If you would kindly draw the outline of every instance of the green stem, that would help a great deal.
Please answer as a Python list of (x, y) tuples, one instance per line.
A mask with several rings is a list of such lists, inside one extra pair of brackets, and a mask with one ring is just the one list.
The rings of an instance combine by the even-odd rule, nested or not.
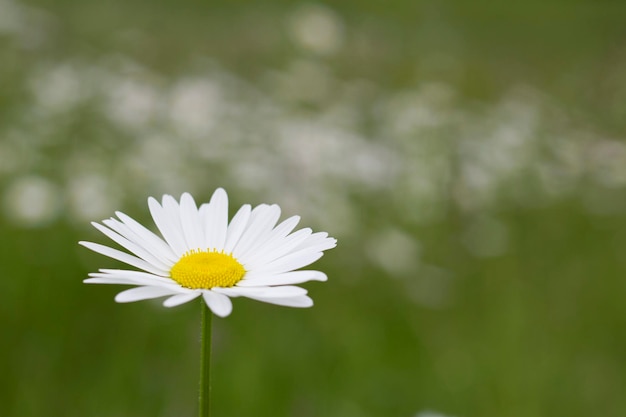
[(211, 352), (211, 341), (212, 313), (201, 297), (201, 361), (200, 366), (201, 368), (199, 394), (199, 417), (210, 417), (210, 374)]

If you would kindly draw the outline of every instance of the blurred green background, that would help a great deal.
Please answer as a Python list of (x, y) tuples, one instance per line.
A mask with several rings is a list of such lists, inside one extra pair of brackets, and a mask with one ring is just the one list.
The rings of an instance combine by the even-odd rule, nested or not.
[(149, 224), (146, 197), (190, 191), (202, 202), (220, 185), (229, 190), (232, 211), (242, 203), (279, 203), (285, 215), (302, 214), (302, 225), (330, 232), (340, 243), (314, 266), (329, 274), (329, 282), (306, 285), (317, 305), (309, 310), (288, 309), (237, 298), (232, 316), (214, 321), (213, 412), (219, 417), (399, 417), (454, 416), (459, 417), (626, 416), (626, 71), (626, 3), (619, 1), (572, 0), (524, 2), (376, 0), (331, 2), (233, 1), (209, 5), (200, 1), (0, 0), (0, 329), (0, 415), (4, 417), (49, 416), (80, 417), (193, 416), (196, 412), (199, 342), (199, 305), (194, 302), (169, 311), (156, 301), (117, 305), (112, 298), (122, 287), (82, 285), (86, 273), (118, 264), (77, 246), (78, 239), (109, 243), (88, 224), (121, 210)]

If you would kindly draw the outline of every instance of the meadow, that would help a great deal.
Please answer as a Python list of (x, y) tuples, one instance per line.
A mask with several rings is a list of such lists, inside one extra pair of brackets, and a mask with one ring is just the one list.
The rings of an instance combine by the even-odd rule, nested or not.
[(316, 305), (309, 309), (292, 309), (236, 298), (231, 316), (214, 320), (212, 415), (218, 417), (450, 417), (625, 416), (626, 407), (626, 6), (616, 1), (583, 0), (509, 3), (419, 0), (304, 2), (235, 0), (211, 5), (195, 0), (81, 0), (0, 0), (0, 367), (0, 417), (179, 417), (196, 415), (200, 301), (166, 310), (158, 300), (119, 305), (112, 300), (121, 287), (83, 285), (88, 273), (122, 265), (78, 246), (80, 239), (109, 244), (89, 223), (108, 218), (119, 210), (152, 227), (146, 198), (191, 191), (198, 202), (207, 201), (218, 186), (230, 192), (231, 214), (242, 204), (278, 203), (284, 219), (298, 213), (304, 225), (338, 238), (338, 245), (313, 266), (327, 273), (329, 282), (304, 284)]

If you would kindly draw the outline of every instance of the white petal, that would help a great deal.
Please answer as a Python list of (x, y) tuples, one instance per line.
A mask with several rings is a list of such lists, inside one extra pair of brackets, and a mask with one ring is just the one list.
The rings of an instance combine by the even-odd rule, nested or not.
[(108, 275), (108, 274), (93, 273), (88, 275), (91, 277), (82, 281), (85, 283), (98, 284), (110, 284), (133, 285), (143, 285), (152, 286), (161, 284), (157, 281), (152, 279), (140, 279), (123, 276)]
[(272, 230), (267, 234), (265, 239), (263, 243), (264, 246), (273, 244), (276, 241), (278, 241), (286, 237), (295, 227), (300, 220), (300, 216), (292, 216), (279, 224)]
[(177, 292), (171, 290), (173, 289), (157, 286), (142, 286), (123, 291), (117, 294), (114, 300), (119, 303), (124, 303), (156, 298), (168, 295), (174, 294)]
[(177, 282), (168, 277), (164, 277), (140, 271), (113, 269), (100, 269), (98, 273), (92, 273), (88, 276), (97, 277), (106, 277), (125, 278), (131, 280), (135, 280), (138, 284), (147, 285), (155, 285), (159, 284), (172, 285), (179, 285)]
[(171, 195), (164, 195), (162, 201), (162, 206), (166, 214), (171, 225), (172, 229), (176, 230), (181, 238), (185, 248), (185, 252), (187, 252), (191, 249), (197, 249), (197, 247), (194, 247), (189, 244), (194, 242), (188, 242), (184, 232), (183, 227), (181, 220), (183, 216), (179, 202)]
[(188, 193), (184, 193), (181, 197), (179, 214), (182, 230), (188, 249), (205, 249), (204, 244), (204, 231), (201, 223), (196, 204), (192, 196)]
[(249, 278), (247, 276), (242, 280), (237, 283), (238, 287), (265, 286), (287, 285), (294, 284), (298, 284), (310, 281), (327, 281), (327, 277), (325, 273), (319, 271), (309, 270), (304, 270), (302, 271), (295, 271), (279, 274), (272, 274)]
[(305, 249), (315, 248), (315, 251), (322, 251), (330, 249), (336, 247), (336, 239), (327, 237), (329, 235), (325, 232), (320, 232), (312, 234), (306, 241), (301, 243), (298, 247), (294, 248), (294, 251)]
[(309, 253), (306, 249), (301, 252), (291, 253), (268, 264), (261, 266), (257, 269), (251, 270), (251, 272), (268, 274), (272, 273), (276, 274), (295, 270), (311, 264), (323, 256), (323, 252), (319, 252)]
[(283, 244), (287, 236), (295, 227), (300, 220), (300, 216), (292, 216), (281, 223), (269, 233), (258, 249), (246, 256), (244, 256), (239, 260), (243, 263), (254, 263), (260, 259), (266, 259), (268, 253), (273, 253), (277, 248)]
[(312, 231), (310, 228), (305, 228), (297, 231), (283, 239), (282, 241), (275, 243), (274, 247), (260, 248), (258, 254), (252, 254), (249, 258), (244, 258), (240, 260), (246, 269), (252, 271), (257, 268), (261, 268), (279, 258), (282, 257), (291, 252), (311, 235)]
[(169, 272), (165, 273), (160, 269), (155, 267), (144, 260), (126, 253), (106, 246), (91, 242), (80, 241), (79, 244), (93, 251), (109, 257), (118, 260), (127, 264), (160, 276), (168, 276)]
[(232, 309), (232, 303), (229, 297), (223, 294), (217, 293), (211, 290), (207, 290), (202, 292), (204, 300), (213, 313), (220, 317), (226, 317), (231, 313)]
[(336, 241), (333, 239), (326, 239), (326, 240), (309, 245), (302, 245), (302, 247), (292, 253), (307, 253), (305, 252), (313, 253), (322, 252), (326, 250), (334, 248), (336, 245)]
[(313, 233), (307, 241), (308, 242), (318, 242), (322, 241), (328, 237), (328, 233), (326, 232), (315, 232), (317, 233)]
[(238, 259), (246, 256), (248, 251), (253, 251), (259, 243), (263, 241), (266, 236), (274, 227), (280, 216), (280, 208), (276, 205), (266, 206), (268, 205), (261, 205), (253, 210), (249, 224), (238, 243), (233, 250), (233, 256)]
[(228, 198), (224, 189), (218, 188), (213, 194), (209, 204), (207, 207), (203, 221), (204, 226), (206, 229), (206, 235), (205, 246), (210, 249), (213, 249), (217, 251), (224, 249), (227, 234), (228, 222)]
[(282, 222), (277, 226), (275, 230), (281, 229), (281, 231), (280, 236), (283, 237), (287, 236), (287, 235), (293, 231), (293, 230), (297, 225), (301, 219), (301, 217), (297, 215), (295, 215), (288, 218)]
[[(122, 234), (131, 233), (125, 225), (114, 219), (110, 219), (102, 221), (108, 228), (94, 222), (91, 224), (112, 240), (118, 244), (142, 259), (151, 264), (156, 268), (160, 269), (164, 272), (168, 271), (172, 266), (165, 264), (162, 260), (155, 256), (143, 247), (135, 243), (123, 236)], [(119, 231), (116, 234), (114, 230)]]
[(228, 226), (227, 233), (226, 241), (224, 245), (224, 252), (230, 254), (235, 246), (239, 241), (242, 235), (246, 228), (251, 215), (251, 206), (247, 204), (241, 207), (235, 215)]
[[(110, 284), (133, 285), (137, 285), (139, 284), (130, 279), (125, 278), (111, 277), (112, 278), (106, 277), (92, 277), (83, 280), (83, 283), (94, 284)], [(140, 285), (145, 285), (144, 283)]]
[(267, 303), (272, 304), (284, 306), (301, 308), (305, 308), (313, 306), (313, 301), (310, 297), (306, 295), (301, 296), (287, 297), (274, 297), (276, 298), (257, 296), (248, 296), (248, 298)]
[[(154, 221), (162, 235), (177, 257), (181, 257), (188, 249), (181, 230), (180, 219), (179, 212), (174, 216), (167, 210), (158, 203), (156, 199), (150, 197), (148, 201), (150, 211)], [(164, 201), (166, 199), (164, 195)]]
[(267, 286), (247, 287), (242, 287), (234, 286), (236, 287), (222, 288), (218, 287), (213, 289), (213, 291), (230, 296), (235, 297), (241, 296), (251, 298), (259, 297), (270, 298), (279, 298), (300, 296), (307, 294), (307, 290), (303, 288), (295, 286), (287, 286), (271, 287)]
[(116, 214), (121, 221), (151, 248), (153, 253), (160, 257), (169, 260), (173, 265), (179, 258), (175, 255), (170, 246), (154, 233), (129, 216), (121, 212), (116, 212)]
[(172, 307), (180, 305), (190, 301), (200, 296), (203, 293), (200, 291), (195, 291), (184, 294), (177, 294), (170, 297), (163, 302), (164, 307)]
[(263, 297), (255, 298), (256, 300), (272, 304), (290, 307), (301, 308), (307, 308), (313, 306), (313, 300), (308, 296), (305, 295), (303, 296), (284, 298), (265, 298)]

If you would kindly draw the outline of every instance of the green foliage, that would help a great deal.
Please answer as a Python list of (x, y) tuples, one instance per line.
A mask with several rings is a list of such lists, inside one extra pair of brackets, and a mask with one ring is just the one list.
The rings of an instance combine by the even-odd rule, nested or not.
[[(314, 266), (330, 275), (327, 283), (306, 284), (317, 305), (307, 310), (287, 309), (237, 298), (231, 317), (214, 320), (213, 412), (218, 417), (411, 417), (426, 409), (457, 417), (616, 416), (626, 415), (626, 257), (626, 150), (626, 61), (623, 51), (623, 7), (620, 2), (529, 2), (506, 5), (481, 2), (346, 1), (307, 11), (310, 3), (236, 1), (209, 7), (201, 2), (40, 1), (23, 4), (0, 0), (0, 192), (5, 210), (0, 220), (0, 367), (0, 417), (177, 416), (195, 415), (199, 358), (199, 316), (196, 302), (169, 310), (155, 301), (120, 305), (112, 302), (118, 287), (82, 285), (87, 273), (115, 264), (76, 245), (78, 240), (106, 241), (88, 229), (88, 219), (102, 201), (72, 200), (74, 180), (91, 171), (110, 182), (101, 190), (116, 203), (103, 217), (119, 209), (149, 224), (144, 201), (150, 195), (195, 191), (201, 201), (219, 184), (232, 193), (231, 209), (241, 203), (276, 202), (283, 207), (283, 217), (303, 212), (303, 223), (337, 236), (339, 245)], [(218, 116), (209, 127), (185, 114), (170, 122), (169, 107), (184, 80), (206, 78), (219, 85)], [(27, 176), (49, 180), (58, 209), (39, 223), (21, 217), (14, 206)], [(326, 44), (309, 46), (295, 35), (301, 14), (320, 12), (340, 32)], [(128, 85), (149, 96), (147, 113), (120, 114), (110, 107), (108, 90)], [(306, 149), (275, 138), (295, 125), (296, 134), (307, 126), (323, 126)], [(10, 7), (20, 11), (2, 25)], [(152, 143), (154, 135), (171, 139)]]

